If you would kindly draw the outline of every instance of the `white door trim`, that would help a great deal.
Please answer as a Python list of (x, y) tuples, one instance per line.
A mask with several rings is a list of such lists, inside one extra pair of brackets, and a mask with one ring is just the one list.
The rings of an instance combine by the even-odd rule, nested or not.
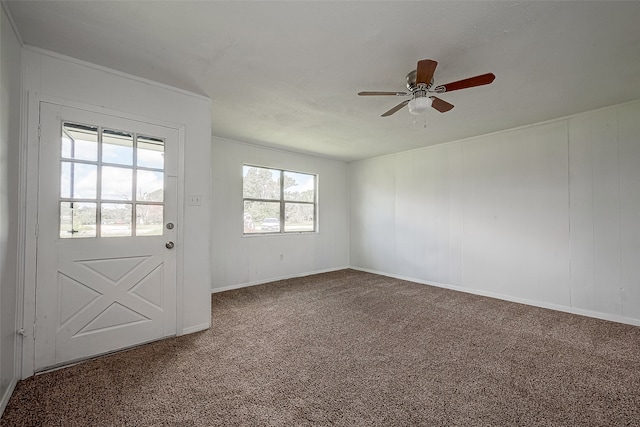
[[(35, 349), (36, 291), (37, 241), (36, 232), (38, 213), (39, 147), (40, 102), (44, 102), (142, 122), (173, 129), (178, 132), (178, 171), (177, 186), (178, 224), (182, 225), (184, 221), (184, 161), (185, 125), (87, 104), (81, 103), (66, 99), (44, 95), (30, 91), (27, 96), (27, 113), (26, 134), (23, 140), (26, 146), (22, 166), (25, 173), (21, 175), (20, 192), (26, 195), (24, 199), (24, 220), (20, 226), (19, 235), (24, 237), (24, 247), (19, 256), (19, 269), (22, 273), (22, 282), (17, 285), (23, 290), (21, 327), (24, 333), (22, 337), (21, 380), (35, 374)], [(176, 335), (183, 335), (184, 253), (184, 227), (180, 225), (177, 229), (176, 262)]]

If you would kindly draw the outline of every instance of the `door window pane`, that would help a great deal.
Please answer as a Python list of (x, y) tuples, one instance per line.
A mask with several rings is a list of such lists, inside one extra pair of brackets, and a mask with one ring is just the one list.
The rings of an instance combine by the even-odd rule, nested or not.
[(70, 123), (63, 123), (60, 150), (60, 226), (60, 238), (88, 237), (147, 236), (162, 236), (164, 232), (164, 155), (165, 143), (163, 139), (138, 135), (133, 132), (107, 129), (101, 127)]
[(103, 130), (102, 149), (102, 162), (107, 163), (111, 163), (123, 165), (133, 165), (133, 135), (129, 133), (105, 129)]
[(159, 169), (164, 169), (164, 141), (161, 139), (143, 136), (138, 136), (137, 141), (137, 166)]
[(132, 236), (132, 204), (106, 203), (102, 203), (101, 208), (101, 237), (113, 237)]
[(98, 131), (97, 127), (87, 126), (78, 124), (64, 123), (63, 128), (61, 156), (63, 158), (79, 160), (96, 161), (97, 159), (98, 135)]
[(140, 201), (146, 201), (163, 202), (164, 188), (163, 182), (164, 178), (164, 174), (161, 172), (142, 170), (137, 170), (137, 183), (136, 198)]
[(164, 221), (163, 214), (164, 209), (162, 205), (152, 205), (136, 204), (136, 236), (146, 236), (163, 235), (163, 225)]
[(64, 202), (60, 202), (60, 238), (73, 238), (96, 237), (96, 203)]
[(285, 232), (307, 232), (314, 231), (314, 204), (292, 203), (286, 203), (285, 208)]
[(60, 181), (60, 193), (62, 198), (89, 199), (96, 199), (97, 189), (97, 166), (90, 164), (62, 161), (60, 172), (61, 176)]
[(108, 200), (132, 200), (132, 169), (126, 168), (107, 166), (102, 166), (102, 180), (101, 184), (102, 188), (101, 198)]

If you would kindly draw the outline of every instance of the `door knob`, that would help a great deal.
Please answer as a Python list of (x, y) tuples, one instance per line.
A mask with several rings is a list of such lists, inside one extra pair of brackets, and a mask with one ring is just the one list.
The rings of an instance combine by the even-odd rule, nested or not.
[(173, 249), (175, 245), (174, 242), (170, 241), (165, 244), (165, 245), (167, 249)]

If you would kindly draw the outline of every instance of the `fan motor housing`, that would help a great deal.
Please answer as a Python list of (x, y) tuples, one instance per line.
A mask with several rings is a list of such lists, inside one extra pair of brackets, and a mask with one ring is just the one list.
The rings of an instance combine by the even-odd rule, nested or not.
[[(407, 74), (406, 81), (406, 85), (407, 89), (413, 93), (420, 89), (417, 87), (416, 80), (417, 72), (418, 71), (414, 70)], [(434, 81), (433, 78), (432, 78), (430, 83), (426, 86), (426, 90), (428, 90), (432, 86)]]

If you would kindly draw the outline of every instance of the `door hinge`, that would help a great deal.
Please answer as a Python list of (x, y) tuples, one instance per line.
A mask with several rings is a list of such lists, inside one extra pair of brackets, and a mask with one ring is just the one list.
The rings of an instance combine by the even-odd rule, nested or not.
[(36, 335), (36, 324), (34, 323), (32, 327), (32, 332), (33, 338), (35, 341)]
[(35, 236), (38, 237), (39, 237), (39, 225), (37, 222), (35, 225)]
[(40, 140), (41, 136), (41, 124), (38, 124), (38, 137)]

